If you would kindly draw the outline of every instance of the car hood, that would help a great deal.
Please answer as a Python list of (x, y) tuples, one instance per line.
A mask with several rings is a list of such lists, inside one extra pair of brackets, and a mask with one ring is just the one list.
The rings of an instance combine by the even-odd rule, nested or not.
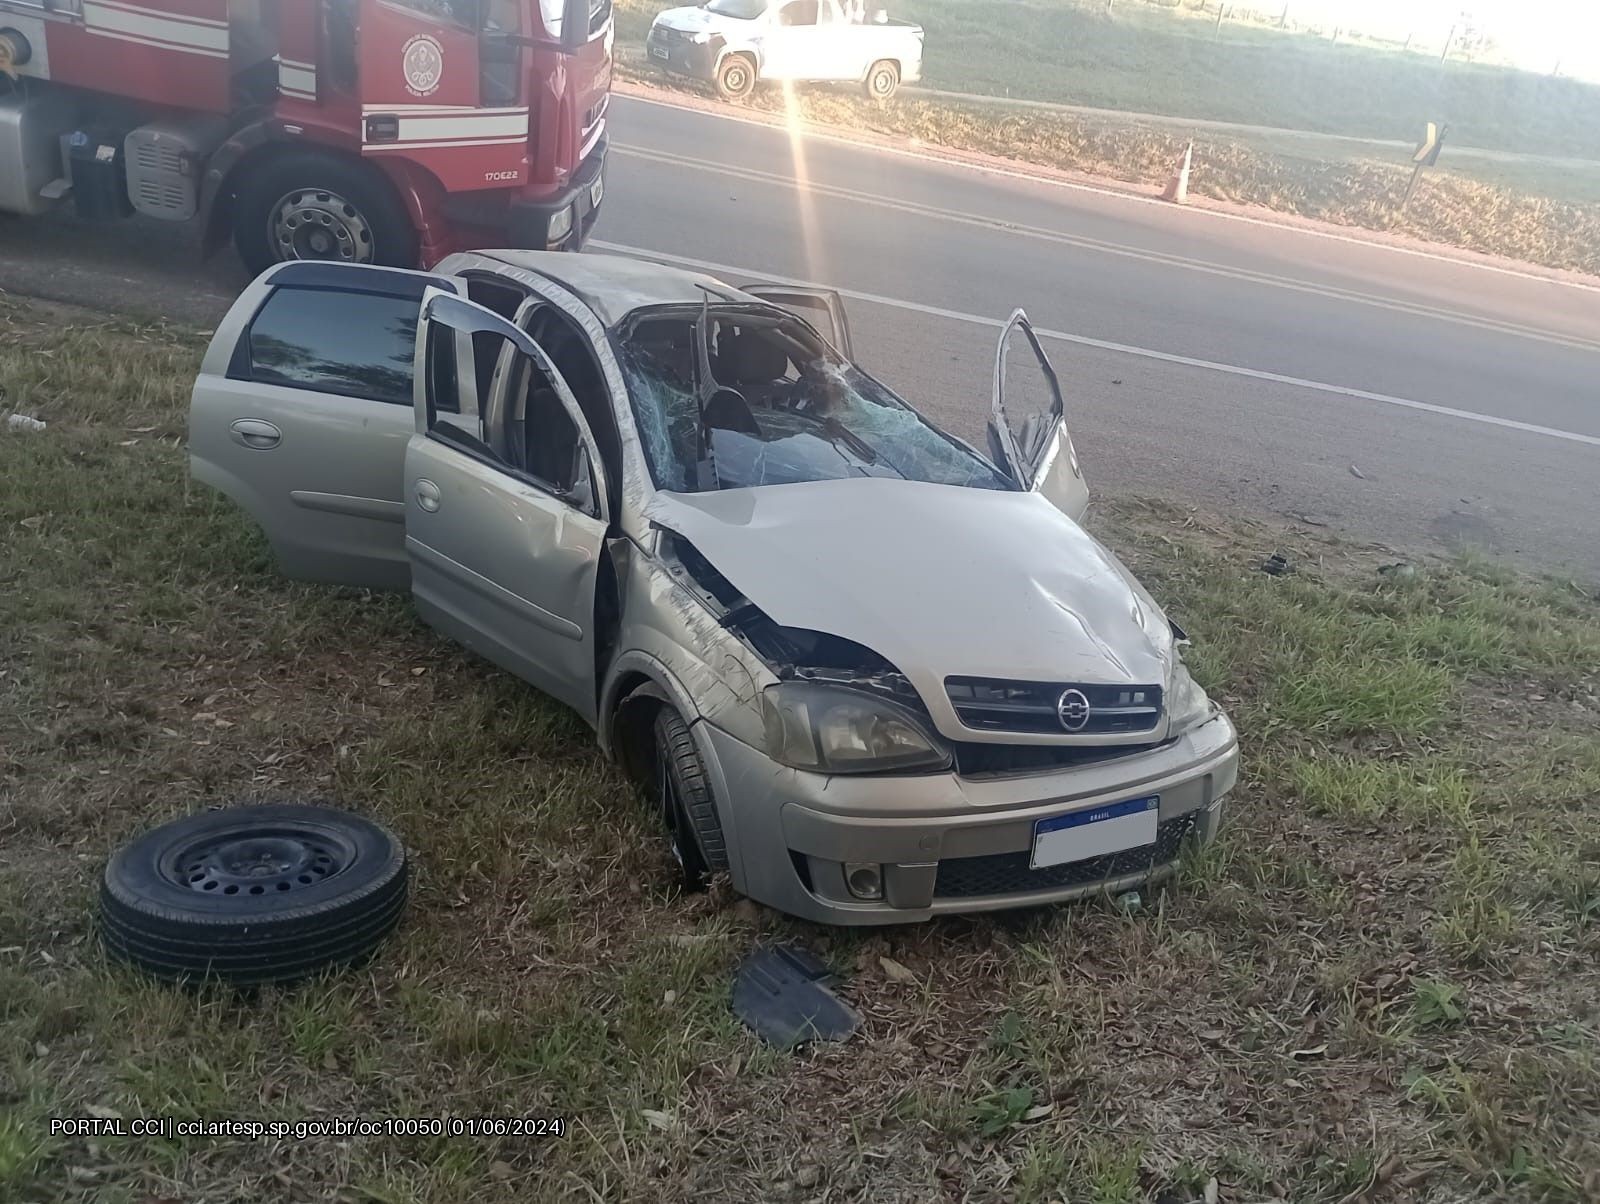
[(752, 22), (717, 14), (700, 7), (680, 7), (666, 10), (658, 14), (654, 23), (679, 31), (693, 33), (705, 30), (718, 31), (750, 26)]
[(950, 676), (1116, 684), (1166, 684), (1173, 655), (1173, 636), (1163, 612), (1119, 561), (1079, 526), (1038, 495), (878, 478), (856, 478), (694, 494), (659, 493), (646, 508), (645, 517), (689, 540), (723, 576), (778, 624), (825, 632), (857, 642), (885, 657), (912, 680), (941, 730), (970, 738), (947, 704), (943, 681)]

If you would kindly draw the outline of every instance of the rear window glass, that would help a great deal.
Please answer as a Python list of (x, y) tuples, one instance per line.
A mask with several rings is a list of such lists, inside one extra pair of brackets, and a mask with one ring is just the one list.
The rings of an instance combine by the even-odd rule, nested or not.
[(255, 317), (248, 336), (250, 380), (405, 405), (412, 404), (412, 364), (419, 308), (416, 298), (312, 289), (278, 288)]

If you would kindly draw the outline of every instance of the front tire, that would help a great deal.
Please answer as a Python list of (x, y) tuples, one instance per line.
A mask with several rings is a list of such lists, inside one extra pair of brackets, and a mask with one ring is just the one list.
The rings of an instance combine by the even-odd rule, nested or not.
[(416, 237), (406, 212), (386, 178), (368, 164), (314, 151), (298, 151), (277, 157), (248, 172), (240, 185), (234, 209), (234, 243), (240, 257), (253, 274), (280, 261), (299, 259), (412, 267), (417, 261)]
[(898, 65), (891, 61), (883, 60), (875, 63), (870, 67), (863, 84), (865, 93), (870, 100), (887, 101), (896, 93), (900, 82), (900, 71)]
[(670, 705), (662, 705), (654, 720), (655, 770), (654, 797), (668, 832), (670, 850), (681, 871), (684, 888), (690, 890), (703, 890), (713, 875), (728, 870), (727, 851), (708, 777), (692, 734), (680, 714)]
[(747, 99), (754, 91), (757, 81), (757, 70), (754, 60), (748, 55), (741, 53), (726, 55), (717, 68), (715, 82), (718, 95), (725, 100), (740, 101)]

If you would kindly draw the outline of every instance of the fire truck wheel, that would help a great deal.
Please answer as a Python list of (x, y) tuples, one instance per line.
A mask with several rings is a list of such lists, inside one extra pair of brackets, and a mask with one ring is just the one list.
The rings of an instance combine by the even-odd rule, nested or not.
[(234, 244), (249, 271), (258, 273), (274, 263), (292, 259), (364, 263), (406, 267), (415, 266), (417, 252), (414, 231), (398, 198), (381, 173), (364, 164), (317, 152), (298, 152), (277, 157), (249, 172), (240, 185), (234, 211)]

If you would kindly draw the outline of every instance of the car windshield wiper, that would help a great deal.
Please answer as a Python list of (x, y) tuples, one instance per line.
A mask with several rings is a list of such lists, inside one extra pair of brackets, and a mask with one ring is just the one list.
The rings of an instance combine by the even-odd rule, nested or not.
[(845, 426), (836, 418), (831, 416), (823, 419), (823, 426), (832, 441), (844, 444), (866, 465), (875, 466), (880, 462), (881, 458), (877, 451), (857, 434)]

